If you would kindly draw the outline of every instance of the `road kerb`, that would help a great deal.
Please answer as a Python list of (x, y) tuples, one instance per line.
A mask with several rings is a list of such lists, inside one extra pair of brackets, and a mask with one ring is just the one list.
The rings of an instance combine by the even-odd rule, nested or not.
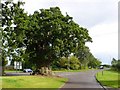
[(64, 84), (59, 87), (60, 90), (63, 86), (64, 88), (64, 85), (70, 80), (67, 80)]
[(107, 88), (100, 83), (96, 76), (97, 72), (94, 76), (97, 82), (102, 86), (104, 90), (109, 90)]

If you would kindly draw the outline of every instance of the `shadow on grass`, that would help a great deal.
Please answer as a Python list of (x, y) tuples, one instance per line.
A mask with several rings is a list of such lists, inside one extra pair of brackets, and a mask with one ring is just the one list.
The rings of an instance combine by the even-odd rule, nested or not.
[(108, 87), (116, 88), (120, 88), (120, 85), (119, 80), (115, 80), (107, 81), (100, 80), (101, 84)]

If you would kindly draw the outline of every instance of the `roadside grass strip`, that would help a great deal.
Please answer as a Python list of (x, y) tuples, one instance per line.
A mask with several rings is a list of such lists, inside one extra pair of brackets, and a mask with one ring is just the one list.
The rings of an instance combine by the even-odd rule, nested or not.
[(96, 70), (94, 69), (83, 69), (81, 70), (53, 70), (53, 72), (84, 72), (90, 70)]
[(106, 70), (107, 71), (102, 71), (97, 73), (96, 76), (97, 80), (104, 86), (114, 88), (120, 88), (119, 81), (120, 83), (120, 80), (118, 78), (120, 75), (118, 72), (114, 71)]

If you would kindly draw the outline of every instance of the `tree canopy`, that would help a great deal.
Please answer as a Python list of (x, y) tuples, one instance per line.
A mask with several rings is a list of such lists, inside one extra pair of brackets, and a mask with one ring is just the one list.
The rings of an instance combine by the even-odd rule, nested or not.
[(86, 42), (92, 42), (92, 38), (90, 37), (87, 29), (82, 27), (73, 21), (73, 17), (69, 16), (68, 14), (64, 15), (61, 12), (59, 7), (51, 7), (48, 9), (40, 9), (39, 11), (35, 11), (33, 14), (29, 15), (25, 13), (23, 8), (20, 6), (25, 4), (24, 3), (19, 1), (18, 3), (8, 2), (3, 3), (2, 6), (2, 15), (3, 13), (2, 20), (2, 30), (3, 38), (2, 36), (3, 48), (3, 57), (2, 61), (5, 61), (6, 57), (11, 57), (12, 60), (16, 60), (18, 61), (23, 60), (27, 60), (27, 62), (30, 62), (35, 65), (38, 70), (42, 67), (48, 67), (52, 64), (54, 60), (57, 60), (62, 57), (68, 57), (71, 53), (76, 54), (77, 51), (78, 53), (78, 58), (81, 58), (81, 55), (84, 62), (85, 61), (84, 57), (88, 56), (89, 52), (85, 45)]
[[(25, 29), (23, 29), (24, 27), (23, 23), (26, 19), (27, 15), (28, 14), (24, 13), (24, 9), (23, 9), (19, 7), (25, 3), (22, 2), (14, 3), (10, 1), (5, 1), (7, 2), (3, 2), (2, 5), (2, 30), (1, 28), (2, 36), (2, 62), (4, 63), (7, 58), (14, 60), (20, 61), (22, 59), (23, 51), (23, 41), (25, 37), (24, 32)], [(3, 66), (6, 64), (2, 64)]]
[(70, 54), (75, 52), (77, 48), (75, 47), (80, 47), (85, 45), (85, 42), (90, 41), (91, 41), (91, 38), (88, 33), (88, 30), (82, 27), (81, 27), (72, 20), (72, 19), (73, 18), (68, 15), (65, 16), (63, 15), (62, 14), (59, 8), (60, 7), (52, 7), (54, 8), (46, 9), (40, 9), (40, 11), (35, 11), (34, 14), (29, 16), (30, 17), (30, 21), (29, 26), (30, 26), (28, 32), (26, 32), (27, 42), (27, 52), (32, 52), (29, 57), (31, 61), (40, 67), (40, 65), (43, 66), (47, 66), (51, 64), (53, 60), (54, 60), (63, 56), (67, 56)]
[(111, 62), (112, 68), (113, 70), (120, 71), (120, 60), (116, 60), (114, 57)]

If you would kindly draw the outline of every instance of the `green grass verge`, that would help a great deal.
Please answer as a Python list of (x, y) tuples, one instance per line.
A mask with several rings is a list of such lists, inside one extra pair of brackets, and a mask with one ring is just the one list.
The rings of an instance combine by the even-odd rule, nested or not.
[(58, 88), (62, 86), (67, 80), (66, 78), (54, 77), (40, 76), (5, 76), (3, 77), (2, 78), (2, 88)]
[(2, 77), (0, 75), (0, 90), (2, 90)]
[(96, 76), (97, 79), (102, 85), (113, 88), (120, 88), (119, 82), (120, 82), (120, 80), (118, 78), (119, 75), (118, 72), (107, 70), (105, 72), (104, 70), (102, 74), (102, 72), (97, 73)]
[(23, 72), (23, 71), (16, 70), (18, 71), (14, 70), (5, 70), (6, 73), (9, 72), (13, 73), (20, 72), (20, 73)]
[(81, 70), (53, 70), (53, 72), (82, 72), (90, 70), (96, 70), (94, 69), (83, 69)]

